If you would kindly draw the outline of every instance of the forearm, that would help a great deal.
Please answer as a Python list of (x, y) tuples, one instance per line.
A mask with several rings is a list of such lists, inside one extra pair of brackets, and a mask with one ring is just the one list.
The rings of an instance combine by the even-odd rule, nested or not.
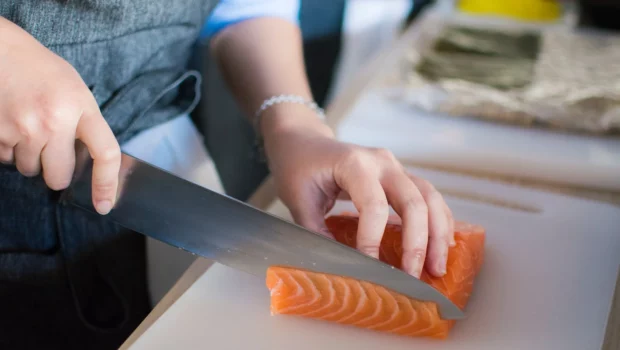
[[(286, 20), (275, 18), (258, 18), (242, 22), (225, 29), (213, 38), (211, 47), (226, 82), (245, 114), (251, 119), (264, 100), (274, 95), (287, 94), (295, 94), (311, 100), (312, 96), (306, 76), (303, 58), (302, 40), (299, 28)], [(271, 107), (262, 114), (261, 130), (266, 139), (282, 130), (302, 127), (310, 131), (314, 130), (327, 134), (331, 132), (307, 106), (288, 104), (279, 104)]]

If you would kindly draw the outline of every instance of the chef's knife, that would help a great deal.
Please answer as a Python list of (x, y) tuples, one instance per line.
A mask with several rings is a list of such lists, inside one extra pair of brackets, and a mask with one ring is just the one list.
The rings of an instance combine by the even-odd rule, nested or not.
[[(257, 276), (265, 277), (268, 266), (279, 265), (350, 277), (378, 284), (416, 299), (436, 302), (444, 319), (457, 319), (465, 317), (463, 311), (431, 286), (391, 266), (340, 243), (257, 209), (243, 202), (192, 183), (129, 155), (123, 153), (118, 199), (113, 210), (104, 217), (120, 225), (186, 251)], [(90, 157), (78, 157), (74, 179), (69, 187), (63, 194), (62, 200), (92, 212), (96, 212), (92, 203), (91, 191), (92, 161)]]

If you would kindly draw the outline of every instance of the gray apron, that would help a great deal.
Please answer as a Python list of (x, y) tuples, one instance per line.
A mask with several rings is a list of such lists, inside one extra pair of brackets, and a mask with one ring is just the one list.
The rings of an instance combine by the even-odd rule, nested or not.
[[(143, 236), (105, 221), (100, 217), (58, 203), (59, 193), (49, 190), (40, 177), (26, 178), (20, 175), (13, 166), (0, 166), (0, 349), (117, 349), (150, 311), (146, 281), (145, 249)], [(200, 75), (186, 66), (200, 29), (217, 1), (198, 0), (0, 0), (0, 14), (26, 30), (47, 47), (65, 59), (75, 67), (93, 93), (105, 118), (121, 143), (143, 130), (190, 111), (195, 107), (200, 96)]]

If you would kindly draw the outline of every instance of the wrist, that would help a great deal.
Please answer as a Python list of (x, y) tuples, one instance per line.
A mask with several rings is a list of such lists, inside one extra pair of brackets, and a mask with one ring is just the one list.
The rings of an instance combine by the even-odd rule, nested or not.
[(291, 103), (284, 103), (273, 105), (262, 113), (260, 124), (260, 131), (263, 137), (266, 142), (273, 138), (283, 134), (302, 132), (305, 135), (309, 136), (313, 135), (333, 138), (335, 135), (329, 126), (325, 124), (320, 115), (314, 110), (307, 105)]

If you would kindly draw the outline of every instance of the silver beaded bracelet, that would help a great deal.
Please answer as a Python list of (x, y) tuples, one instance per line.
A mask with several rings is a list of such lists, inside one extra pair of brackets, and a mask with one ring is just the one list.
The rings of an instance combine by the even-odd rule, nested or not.
[(269, 98), (264, 101), (254, 115), (254, 127), (256, 135), (256, 141), (255, 148), (261, 161), (265, 161), (266, 160), (263, 147), (263, 139), (260, 127), (260, 122), (263, 112), (273, 105), (284, 103), (296, 103), (305, 105), (314, 111), (323, 122), (325, 118), (324, 110), (317, 105), (316, 102), (308, 100), (298, 95), (277, 95)]

